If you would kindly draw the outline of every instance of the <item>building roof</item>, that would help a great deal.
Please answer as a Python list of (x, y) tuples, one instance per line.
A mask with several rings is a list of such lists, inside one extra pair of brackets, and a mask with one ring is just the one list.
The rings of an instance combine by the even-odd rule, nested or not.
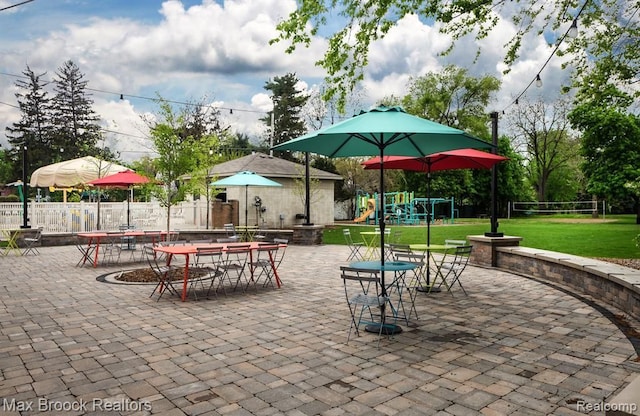
[[(263, 176), (273, 178), (299, 178), (304, 175), (305, 171), (304, 165), (300, 164), (261, 153), (253, 153), (253, 154), (226, 162), (218, 164), (212, 168), (209, 172), (211, 176), (225, 177), (230, 176), (242, 171), (251, 171)], [(322, 180), (341, 180), (342, 176), (335, 174), (311, 167), (310, 166), (309, 174), (311, 178)]]

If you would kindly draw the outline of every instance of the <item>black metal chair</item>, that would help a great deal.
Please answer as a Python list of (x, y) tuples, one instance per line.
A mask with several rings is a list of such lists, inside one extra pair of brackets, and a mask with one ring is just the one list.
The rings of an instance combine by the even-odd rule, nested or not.
[(157, 283), (149, 297), (152, 297), (157, 291), (159, 295), (157, 300), (159, 301), (165, 291), (169, 291), (172, 294), (179, 294), (179, 291), (173, 286), (172, 281), (176, 274), (180, 272), (180, 267), (161, 265), (152, 246), (144, 245), (143, 250), (144, 254), (151, 269), (157, 277)]
[(43, 227), (37, 227), (36, 234), (32, 237), (28, 237), (22, 238), (25, 244), (25, 248), (22, 254), (24, 257), (30, 253), (36, 255), (40, 254), (37, 248), (41, 243)]
[[(386, 333), (390, 337), (393, 331), (384, 330), (394, 324), (389, 324), (383, 311), (386, 311), (385, 305), (393, 310), (388, 296), (383, 296), (380, 275), (380, 271), (348, 267), (340, 267), (346, 301), (349, 308), (351, 320), (347, 340), (348, 344), (352, 330), (355, 329), (356, 335), (360, 336), (359, 327), (362, 325), (370, 325), (374, 328), (378, 328), (378, 347), (382, 333)], [(395, 316), (393, 319), (395, 325)]]

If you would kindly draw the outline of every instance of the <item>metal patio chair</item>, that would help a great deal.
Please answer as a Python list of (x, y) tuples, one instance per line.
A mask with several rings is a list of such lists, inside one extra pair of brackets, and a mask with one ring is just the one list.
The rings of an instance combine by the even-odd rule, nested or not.
[(455, 283), (459, 283), (458, 284), (466, 296), (467, 293), (462, 284), (460, 278), (467, 266), (472, 249), (471, 245), (457, 246), (453, 260), (449, 261), (444, 261), (441, 266), (441, 275), (442, 273), (440, 287), (443, 283), (447, 289), (447, 291), (453, 295), (451, 290)]

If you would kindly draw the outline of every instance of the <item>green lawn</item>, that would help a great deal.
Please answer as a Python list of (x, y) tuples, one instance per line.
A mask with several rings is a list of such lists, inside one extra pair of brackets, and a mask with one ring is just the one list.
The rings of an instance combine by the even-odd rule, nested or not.
[[(510, 236), (518, 236), (524, 238), (519, 245), (533, 248), (537, 248), (589, 257), (622, 258), (639, 258), (640, 252), (633, 240), (640, 232), (640, 225), (635, 225), (635, 215), (606, 216), (606, 222), (599, 220), (591, 220), (589, 216), (561, 216), (531, 217), (524, 219), (500, 219), (498, 231)], [(437, 225), (431, 226), (431, 243), (442, 244), (445, 239), (464, 239), (469, 235), (481, 235), (491, 230), (489, 220), (461, 219), (454, 224)], [(367, 226), (348, 224), (339, 224), (325, 229), (323, 240), (325, 244), (345, 244), (341, 229), (346, 227), (350, 229), (354, 240), (359, 239), (359, 231), (374, 230), (374, 225)], [(392, 230), (401, 230), (400, 243), (422, 243), (426, 241), (427, 230), (425, 226), (400, 226), (391, 224), (386, 226)]]

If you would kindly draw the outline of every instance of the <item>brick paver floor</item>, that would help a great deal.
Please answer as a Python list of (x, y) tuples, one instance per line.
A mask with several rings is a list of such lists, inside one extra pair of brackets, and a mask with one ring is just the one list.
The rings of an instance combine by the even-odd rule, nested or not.
[(284, 287), (185, 302), (167, 294), (159, 301), (148, 297), (152, 286), (102, 283), (97, 277), (123, 267), (75, 267), (79, 254), (75, 247), (44, 247), (36, 257), (0, 256), (0, 414), (42, 414), (267, 415), (551, 415), (603, 414), (602, 403), (629, 383), (640, 371), (634, 346), (619, 327), (594, 303), (537, 281), (492, 269), (468, 267), (463, 281), (468, 294), (418, 294), (416, 306), (420, 318), (391, 339), (383, 338), (376, 348), (377, 335), (363, 332), (346, 343), (349, 319), (338, 268), (346, 263), (348, 248), (341, 246), (289, 247), (280, 270)]

